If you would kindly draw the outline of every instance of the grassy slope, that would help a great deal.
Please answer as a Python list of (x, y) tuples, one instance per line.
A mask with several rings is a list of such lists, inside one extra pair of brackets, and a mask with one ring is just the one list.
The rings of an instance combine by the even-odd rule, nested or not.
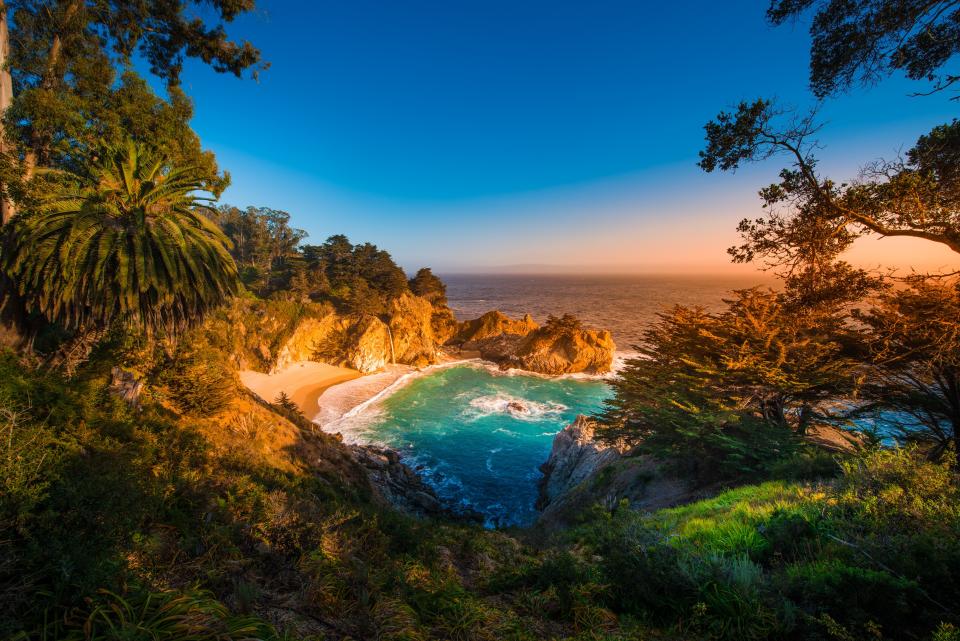
[[(799, 639), (958, 638), (943, 622), (957, 623), (960, 516), (956, 478), (946, 469), (917, 463), (906, 454), (878, 454), (850, 465), (843, 479), (822, 485), (773, 482), (736, 489), (709, 500), (652, 514), (622, 510), (584, 514), (584, 523), (548, 545), (532, 547), (515, 536), (452, 524), (416, 521), (381, 506), (337, 443), (255, 403), (238, 391), (206, 419), (180, 412), (162, 385), (148, 390), (142, 410), (131, 409), (108, 393), (108, 363), (96, 361), (75, 381), (31, 369), (8, 353), (0, 358), (0, 581), (0, 639), (25, 630), (27, 638), (86, 638), (111, 639), (270, 638), (287, 629), (291, 638), (420, 639), (652, 638)], [(211, 366), (200, 357), (190, 367)]]

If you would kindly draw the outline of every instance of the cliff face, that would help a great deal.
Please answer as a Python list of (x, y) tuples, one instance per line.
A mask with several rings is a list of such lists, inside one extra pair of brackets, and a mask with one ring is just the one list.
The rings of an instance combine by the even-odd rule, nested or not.
[(240, 299), (207, 325), (210, 340), (230, 354), (236, 367), (269, 373), (281, 370), (298, 361), (311, 360), (349, 367), (364, 373), (376, 371), (391, 363), (425, 366), (438, 362), (444, 345), (471, 351), (506, 368), (516, 368), (552, 375), (581, 372), (598, 374), (610, 371), (615, 347), (609, 332), (585, 329), (573, 319), (554, 320), (541, 327), (528, 314), (521, 319), (512, 319), (498, 311), (491, 311), (474, 320), (458, 323), (447, 305), (433, 305), (425, 299), (406, 292), (392, 301), (383, 317), (346, 315), (335, 310), (332, 305), (312, 302)]
[(555, 436), (550, 456), (540, 468), (544, 475), (540, 482), (537, 508), (542, 511), (537, 523), (549, 529), (569, 525), (584, 510), (597, 503), (611, 510), (626, 498), (634, 509), (652, 510), (679, 504), (691, 500), (694, 490), (689, 483), (666, 472), (651, 457), (635, 455), (626, 446), (604, 443), (596, 439), (596, 422), (584, 416), (580, 416)]
[(349, 326), (348, 320), (339, 316), (334, 311), (330, 310), (318, 317), (308, 317), (299, 322), (290, 337), (281, 345), (270, 369), (272, 373), (281, 370), (292, 363), (312, 359), (317, 348), (318, 343), (335, 334), (345, 332)]
[(438, 346), (440, 342), (434, 331), (435, 309), (425, 298), (405, 294), (391, 302), (390, 316), (388, 325), (393, 338), (393, 350), (396, 362), (418, 366), (425, 366), (436, 362), (438, 357)]
[(599, 442), (595, 439), (596, 424), (586, 416), (581, 415), (573, 422), (555, 435), (549, 459), (540, 468), (544, 475), (540, 482), (537, 508), (541, 510), (552, 504), (556, 504), (584, 481), (604, 468), (621, 459), (625, 449), (612, 445)]
[(439, 345), (453, 333), (456, 323), (451, 312), (445, 307), (437, 309), (424, 299), (410, 294), (404, 294), (391, 302), (384, 319), (372, 316), (360, 317), (339, 313), (331, 305), (307, 302), (238, 300), (218, 318), (208, 323), (207, 329), (212, 341), (230, 355), (234, 365), (241, 369), (252, 369), (266, 373), (278, 371), (297, 361), (312, 360), (350, 367), (365, 373), (375, 371), (392, 362), (420, 366), (435, 363), (439, 357)]

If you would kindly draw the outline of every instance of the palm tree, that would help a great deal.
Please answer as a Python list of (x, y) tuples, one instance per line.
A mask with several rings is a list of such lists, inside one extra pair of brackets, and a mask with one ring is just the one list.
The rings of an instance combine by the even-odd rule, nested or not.
[(28, 308), (79, 334), (103, 331), (118, 322), (151, 335), (172, 336), (202, 318), (206, 312), (237, 292), (237, 268), (228, 251), (230, 242), (204, 212), (210, 199), (198, 196), (204, 185), (193, 167), (173, 167), (158, 152), (130, 140), (123, 144), (108, 148), (89, 168), (84, 176), (58, 174), (59, 186), (32, 212), (23, 212), (6, 228), (0, 268), (16, 285)]

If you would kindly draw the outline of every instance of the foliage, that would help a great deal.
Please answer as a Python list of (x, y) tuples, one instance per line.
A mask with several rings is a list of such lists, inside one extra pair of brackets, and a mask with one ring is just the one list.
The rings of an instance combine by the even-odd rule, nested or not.
[(632, 612), (648, 621), (674, 625), (698, 638), (729, 639), (925, 638), (956, 625), (958, 614), (952, 609), (959, 587), (949, 578), (960, 559), (955, 539), (960, 520), (956, 501), (960, 483), (949, 467), (932, 465), (906, 450), (878, 451), (845, 462), (843, 477), (833, 485), (800, 486), (777, 482), (736, 489), (707, 500), (649, 515), (623, 509), (577, 529), (569, 537), (588, 554), (597, 554), (601, 575), (596, 579), (607, 585), (608, 604), (617, 612)]
[(239, 383), (235, 374), (225, 363), (220, 352), (201, 346), (180, 344), (171, 360), (163, 365), (157, 377), (159, 383), (169, 389), (169, 398), (178, 410), (183, 413), (202, 417), (213, 415), (225, 409), (237, 394)]
[[(865, 169), (859, 180), (843, 185), (818, 174), (813, 153), (817, 146), (814, 137), (818, 129), (812, 115), (800, 118), (777, 109), (770, 101), (760, 100), (750, 103), (742, 102), (734, 113), (722, 112), (706, 126), (707, 147), (701, 153), (700, 166), (706, 171), (735, 169), (745, 162), (760, 161), (782, 153), (792, 160), (792, 167), (782, 170), (781, 181), (760, 191), (767, 213), (767, 217), (742, 221), (739, 228), (745, 243), (729, 251), (737, 262), (748, 262), (760, 257), (779, 267), (827, 265), (858, 238), (866, 234), (912, 237), (940, 243), (960, 253), (957, 173), (955, 166), (957, 143), (960, 138), (960, 123), (943, 124), (920, 138), (904, 159), (877, 162)], [(865, 279), (863, 272), (852, 272), (858, 279)]]
[[(289, 225), (289, 213), (266, 208), (248, 208), (244, 210), (225, 205), (218, 210), (216, 219), (224, 233), (233, 242), (232, 254), (237, 262), (242, 282), (260, 297), (286, 297), (298, 300), (330, 301), (347, 312), (360, 316), (382, 314), (389, 301), (410, 290), (405, 274), (388, 253), (369, 243), (354, 245), (343, 235), (330, 236), (322, 245), (301, 244), (307, 233)], [(422, 287), (433, 288), (433, 297), (439, 291), (429, 278), (423, 276)]]
[(605, 438), (624, 438), (657, 455), (680, 462), (705, 479), (756, 474), (795, 451), (798, 437), (812, 424), (836, 421), (830, 409), (834, 401), (852, 392), (857, 384), (855, 363), (844, 356), (840, 341), (844, 329), (836, 315), (801, 312), (785, 305), (777, 294), (756, 289), (736, 292), (738, 297), (727, 302), (727, 310), (719, 314), (677, 306), (646, 332), (637, 358), (629, 360), (612, 383), (615, 392), (603, 415)]
[(864, 397), (869, 402), (861, 408), (864, 413), (879, 414), (885, 426), (898, 428), (898, 439), (903, 442), (924, 444), (931, 458), (938, 459), (953, 447), (954, 453), (960, 456), (960, 342), (960, 283), (920, 280), (882, 297), (877, 306), (857, 316), (869, 330), (867, 336), (872, 366), (868, 384), (864, 388)]
[(424, 267), (417, 271), (414, 277), (408, 283), (411, 291), (416, 295), (426, 299), (433, 305), (438, 306), (447, 304), (446, 291), (446, 285), (435, 275), (429, 267)]
[(549, 336), (560, 336), (578, 332), (584, 329), (583, 323), (578, 318), (571, 314), (566, 313), (559, 317), (553, 315), (549, 315), (542, 328), (544, 333)]
[(312, 279), (329, 287), (328, 295), (335, 303), (358, 315), (377, 315), (384, 310), (388, 301), (410, 290), (403, 270), (392, 259), (389, 253), (369, 243), (354, 245), (343, 235), (330, 236), (322, 245), (305, 245), (302, 251), (306, 270)]
[[(259, 51), (248, 43), (229, 40), (224, 25), (254, 8), (253, 0), (218, 0), (202, 3), (189, 1), (89, 2), (82, 0), (24, 0), (4, 3), (8, 18), (12, 18), (9, 61), (14, 88), (14, 103), (4, 118), (9, 139), (17, 143), (27, 179), (33, 167), (54, 167), (78, 172), (77, 159), (88, 157), (104, 138), (115, 145), (123, 136), (136, 135), (164, 149), (176, 163), (203, 167), (203, 179), (218, 193), (227, 185), (229, 178), (219, 174), (212, 155), (202, 152), (197, 138), (189, 128), (190, 104), (178, 85), (184, 57), (200, 60), (218, 71), (239, 75), (245, 70), (261, 67)], [(151, 72), (167, 82), (170, 102), (161, 101), (130, 67), (135, 56), (148, 62)], [(19, 204), (23, 192), (15, 182), (9, 186)]]
[(226, 205), (218, 208), (215, 215), (216, 221), (232, 244), (231, 253), (237, 263), (241, 279), (245, 286), (257, 293), (263, 295), (284, 287), (288, 282), (277, 282), (278, 278), (282, 281), (282, 272), (287, 263), (296, 255), (299, 244), (308, 235), (302, 230), (289, 226), (290, 215), (286, 212), (264, 207), (249, 207), (244, 210)]
[(253, 639), (264, 641), (278, 641), (283, 638), (273, 627), (256, 617), (233, 615), (207, 591), (166, 591), (157, 593), (139, 592), (124, 596), (102, 590), (85, 618), (78, 620), (70, 619), (66, 623), (54, 622), (43, 632), (48, 635), (52, 633), (65, 641), (118, 641), (132, 639), (149, 639), (153, 641), (246, 641)]
[(194, 323), (236, 291), (236, 267), (227, 250), (228, 241), (202, 211), (202, 200), (194, 193), (203, 186), (193, 167), (172, 167), (164, 157), (130, 140), (123, 145), (103, 150), (101, 160), (91, 164), (83, 176), (67, 175), (64, 184), (49, 195), (38, 210), (22, 214), (4, 231), (3, 271), (12, 279), (29, 308), (44, 315), (50, 321), (74, 330), (105, 328), (119, 322), (150, 334), (174, 334)]
[(937, 2), (876, 0), (852, 3), (826, 0), (771, 0), (767, 15), (771, 22), (778, 25), (795, 19), (812, 8), (815, 13), (811, 28), (810, 84), (815, 96), (822, 98), (846, 89), (855, 83), (871, 84), (898, 70), (913, 80), (927, 80), (933, 84), (933, 91), (944, 89), (958, 80), (958, 76), (942, 72), (942, 68), (960, 49), (960, 12), (953, 3), (944, 1)]

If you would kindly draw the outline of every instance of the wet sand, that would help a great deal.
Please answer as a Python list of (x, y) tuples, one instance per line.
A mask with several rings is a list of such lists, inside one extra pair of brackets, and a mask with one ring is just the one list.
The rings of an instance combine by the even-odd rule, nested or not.
[(327, 387), (318, 399), (319, 409), (311, 418), (322, 427), (338, 420), (348, 413), (367, 403), (407, 374), (417, 371), (416, 367), (405, 365), (388, 365), (384, 370), (334, 385)]

